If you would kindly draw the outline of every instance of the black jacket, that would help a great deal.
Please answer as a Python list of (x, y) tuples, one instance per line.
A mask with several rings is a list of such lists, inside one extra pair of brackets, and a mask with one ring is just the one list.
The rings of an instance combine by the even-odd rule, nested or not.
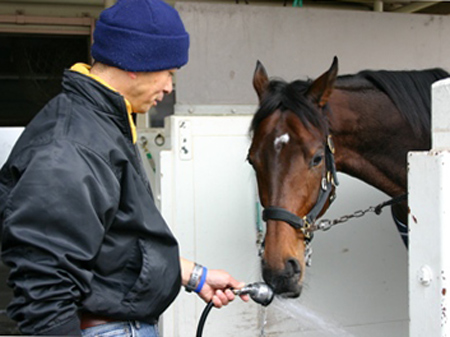
[(81, 310), (117, 319), (131, 319), (154, 323), (178, 294), (181, 284), (178, 244), (155, 206), (150, 186), (143, 169), (137, 149), (132, 143), (130, 127), (123, 97), (87, 76), (66, 70), (63, 81), (63, 92), (47, 104), (28, 126), (16, 144), (8, 160), (0, 172), (0, 222), (2, 229), (2, 259), (11, 269), (8, 283), (14, 289), (14, 298), (7, 310), (8, 315), (19, 323), (22, 333), (68, 335), (80, 334), (77, 312)]

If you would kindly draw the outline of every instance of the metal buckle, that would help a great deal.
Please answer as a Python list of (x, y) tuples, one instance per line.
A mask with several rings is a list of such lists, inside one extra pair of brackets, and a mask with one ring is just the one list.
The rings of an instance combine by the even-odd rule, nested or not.
[(336, 193), (332, 193), (329, 198), (330, 205), (336, 198)]
[(328, 175), (327, 173), (327, 177), (323, 177), (321, 181), (321, 186), (322, 190), (326, 191), (327, 189), (328, 179)]
[(330, 135), (328, 135), (327, 140), (328, 147), (330, 150), (333, 155), (335, 152), (334, 141), (333, 143), (332, 136)]
[(327, 177), (326, 175), (327, 182), (332, 183), (333, 181), (333, 176), (331, 171), (327, 171)]
[(332, 185), (336, 187), (337, 186), (336, 182), (334, 178), (334, 176), (330, 171), (331, 179), (330, 177), (331, 181), (330, 181)]
[(305, 236), (308, 235), (308, 232), (312, 225), (307, 219), (307, 218), (306, 214), (302, 219), (304, 223), (304, 225), (302, 229), (302, 231)]
[(307, 216), (304, 216), (302, 219), (304, 223), (304, 225), (302, 229), (301, 230), (304, 236), (304, 238), (307, 242), (308, 245), (310, 241), (312, 241), (314, 228), (315, 222), (312, 223), (307, 220)]

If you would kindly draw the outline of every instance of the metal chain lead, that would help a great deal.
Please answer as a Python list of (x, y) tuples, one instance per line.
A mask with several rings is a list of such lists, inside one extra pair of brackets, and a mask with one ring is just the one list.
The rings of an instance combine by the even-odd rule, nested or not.
[(372, 212), (378, 215), (381, 214), (383, 208), (387, 206), (396, 204), (407, 200), (407, 194), (402, 194), (379, 204), (376, 206), (372, 206), (364, 210), (360, 210), (356, 211), (352, 214), (342, 216), (339, 218), (333, 220), (325, 219), (321, 220), (317, 223), (313, 224), (309, 229), (310, 233), (319, 230), (326, 231), (330, 229), (334, 226), (338, 224), (346, 222), (353, 218), (359, 218), (363, 216), (368, 212)]
[(354, 218), (358, 218), (363, 217), (366, 213), (371, 212), (372, 212), (376, 213), (377, 207), (372, 206), (364, 210), (358, 210), (351, 214), (342, 216), (338, 218), (333, 220), (325, 219), (321, 220), (313, 225), (310, 230), (311, 231), (315, 231), (319, 230), (326, 231), (330, 229), (334, 226), (348, 221)]

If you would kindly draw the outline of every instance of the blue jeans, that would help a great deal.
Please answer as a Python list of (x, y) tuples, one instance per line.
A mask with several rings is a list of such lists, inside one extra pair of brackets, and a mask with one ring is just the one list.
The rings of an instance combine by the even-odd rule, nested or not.
[(141, 322), (135, 321), (124, 321), (122, 322), (113, 322), (100, 325), (82, 330), (82, 336), (85, 337), (159, 337), (157, 324), (149, 324)]

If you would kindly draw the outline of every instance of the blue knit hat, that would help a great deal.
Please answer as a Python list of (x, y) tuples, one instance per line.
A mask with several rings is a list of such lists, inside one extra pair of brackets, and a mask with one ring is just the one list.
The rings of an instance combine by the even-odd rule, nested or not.
[(94, 32), (94, 43), (91, 49), (92, 56), (96, 61), (128, 71), (136, 71), (148, 72), (179, 68), (188, 62), (189, 37), (177, 11), (162, 0), (119, 0), (116, 4), (101, 13)]

